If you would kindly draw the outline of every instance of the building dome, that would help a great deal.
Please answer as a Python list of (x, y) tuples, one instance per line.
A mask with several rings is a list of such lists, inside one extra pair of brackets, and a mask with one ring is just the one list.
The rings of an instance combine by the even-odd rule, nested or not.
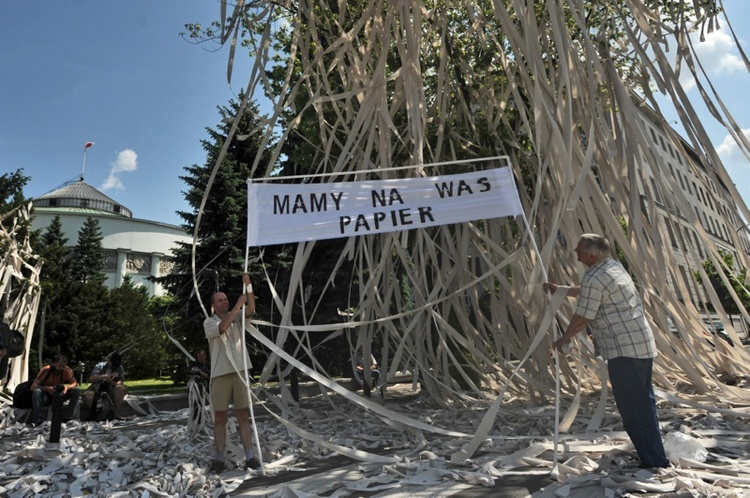
[(143, 286), (150, 296), (161, 295), (166, 291), (155, 279), (170, 274), (173, 269), (172, 255), (175, 245), (191, 243), (192, 238), (179, 227), (155, 221), (134, 218), (130, 210), (81, 180), (66, 183), (50, 192), (32, 200), (33, 209), (32, 230), (44, 230), (57, 217), (61, 221), (63, 234), (73, 244), (88, 218), (97, 219), (101, 231), (104, 259), (102, 271), (107, 286), (111, 289), (121, 286), (125, 278), (129, 277), (136, 286)]
[(35, 208), (42, 208), (46, 207), (59, 208), (79, 208), (108, 213), (125, 217), (132, 218), (132, 212), (126, 207), (120, 204), (88, 184), (82, 180), (64, 184), (60, 187), (33, 200), (33, 204)]

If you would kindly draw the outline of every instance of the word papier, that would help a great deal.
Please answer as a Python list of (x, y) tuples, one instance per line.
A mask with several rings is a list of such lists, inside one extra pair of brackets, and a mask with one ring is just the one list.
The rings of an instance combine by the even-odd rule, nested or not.
[(280, 184), (248, 183), (248, 246), (252, 247), (292, 242), (319, 240), (414, 229), (475, 220), (523, 214), (510, 166), (484, 171), (442, 176), (371, 181), (310, 184)]

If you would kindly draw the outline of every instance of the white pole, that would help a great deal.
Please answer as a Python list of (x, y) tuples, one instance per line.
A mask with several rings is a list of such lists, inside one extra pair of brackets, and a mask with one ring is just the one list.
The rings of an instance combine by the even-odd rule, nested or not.
[[(247, 353), (245, 339), (245, 324), (246, 316), (243, 308), (242, 317), (242, 333), (243, 364), (245, 375), (245, 381), (248, 391), (249, 405), (253, 435), (255, 442), (257, 453), (257, 459), (260, 464), (260, 471), (261, 475), (265, 476), (265, 472), (264, 467), (261, 447), (260, 446), (258, 432), (254, 416), (253, 399), (253, 394), (249, 378), (247, 360)], [(244, 272), (247, 273), (248, 260), (249, 254), (249, 248), (246, 247)], [(247, 293), (249, 291), (243, 282), (243, 293)]]
[(82, 169), (80, 177), (80, 181), (82, 181), (84, 180), (85, 168), (86, 158), (86, 154), (87, 148), (84, 148), (83, 155), (82, 165)]
[[(557, 349), (553, 347), (553, 354), (555, 366), (555, 407), (554, 414), (555, 420), (553, 442), (553, 467), (551, 473), (552, 479), (557, 479), (559, 474), (558, 461), (559, 428), (560, 412), (560, 359)], [(534, 235), (525, 214), (521, 214), (531, 243), (534, 251), (538, 255), (542, 272), (542, 278), (544, 282), (548, 281), (548, 275), (542, 259), (542, 255), (537, 246)], [(555, 322), (553, 325), (555, 333), (553, 339), (558, 339), (558, 327)], [(550, 298), (548, 294), (548, 303)]]

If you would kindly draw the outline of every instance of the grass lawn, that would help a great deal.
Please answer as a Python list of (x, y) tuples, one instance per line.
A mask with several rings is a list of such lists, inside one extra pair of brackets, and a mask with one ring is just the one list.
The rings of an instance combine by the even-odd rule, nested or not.
[[(173, 380), (166, 378), (161, 378), (137, 380), (130, 380), (126, 378), (126, 382), (125, 383), (128, 388), (129, 393), (134, 394), (177, 394), (186, 392), (186, 385), (175, 385)], [(87, 389), (90, 385), (90, 383), (84, 383), (80, 385), (82, 389)]]

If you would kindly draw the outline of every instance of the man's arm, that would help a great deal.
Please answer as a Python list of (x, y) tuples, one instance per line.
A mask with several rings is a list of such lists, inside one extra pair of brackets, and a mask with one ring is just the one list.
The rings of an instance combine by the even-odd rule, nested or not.
[(108, 381), (114, 376), (103, 372), (106, 367), (106, 362), (103, 366), (101, 363), (95, 366), (91, 373), (89, 378), (89, 382), (93, 383), (97, 382)]
[(247, 294), (242, 294), (232, 310), (230, 310), (220, 322), (218, 327), (220, 335), (227, 331), (247, 301)]
[[(32, 383), (30, 390), (32, 391), (38, 388), (43, 388), (41, 379), (44, 373), (49, 371), (51, 367), (48, 365), (41, 369), (36, 377)], [(53, 386), (45, 386), (50, 388), (48, 389), (42, 389), (43, 391), (48, 392), (54, 392)], [(49, 374), (44, 375), (45, 380)]]
[[(542, 284), (544, 292), (549, 292), (550, 294), (554, 294), (560, 286), (557, 284), (549, 282), (546, 282)], [(580, 286), (570, 286), (567, 291), (567, 297), (579, 297), (581, 290)]]
[(66, 366), (65, 369), (64, 388), (64, 392), (67, 393), (67, 391), (74, 388), (78, 386), (78, 382), (72, 369)]
[(579, 333), (587, 327), (591, 320), (584, 317), (578, 314), (574, 314), (565, 332), (561, 338), (554, 342), (553, 346), (561, 352), (563, 347), (567, 344)]
[(245, 272), (242, 277), (243, 283), (243, 287), (247, 298), (245, 312), (245, 317), (250, 318), (255, 311), (256, 303), (252, 285), (249, 274)]

